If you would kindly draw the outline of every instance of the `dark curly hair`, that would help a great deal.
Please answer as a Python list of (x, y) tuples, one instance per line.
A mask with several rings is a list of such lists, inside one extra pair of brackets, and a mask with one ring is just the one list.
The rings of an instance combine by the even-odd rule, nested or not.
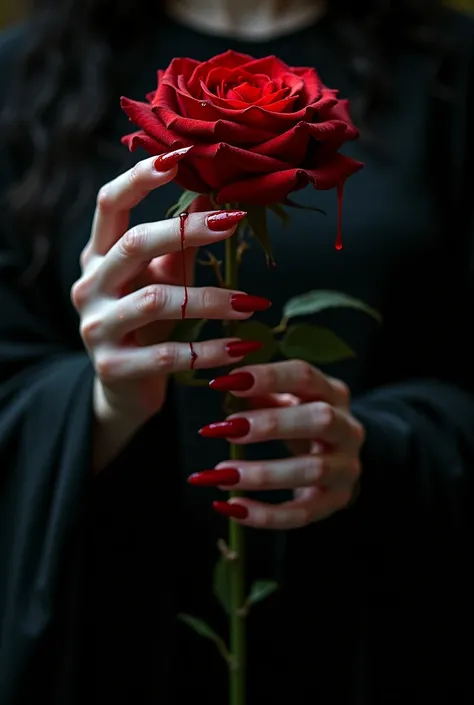
[[(20, 166), (20, 179), (7, 198), (15, 225), (15, 231), (29, 244), (33, 261), (39, 266), (44, 260), (63, 197), (87, 182), (81, 175), (86, 167), (88, 155), (99, 148), (105, 149), (106, 121), (118, 93), (118, 82), (126, 70), (128, 55), (144, 37), (148, 27), (156, 26), (161, 12), (159, 0), (30, 0), (32, 32), (3, 115), (2, 133), (7, 148)], [(361, 127), (371, 112), (390, 97), (390, 59), (403, 43), (414, 43), (436, 52), (441, 48), (442, 4), (434, 0), (329, 0), (329, 17), (347, 57), (347, 67), (357, 78), (360, 87), (359, 99), (352, 108)]]

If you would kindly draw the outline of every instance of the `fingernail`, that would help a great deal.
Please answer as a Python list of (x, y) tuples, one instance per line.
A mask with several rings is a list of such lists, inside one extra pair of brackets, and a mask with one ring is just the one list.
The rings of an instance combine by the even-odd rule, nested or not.
[(237, 484), (240, 480), (240, 473), (237, 469), (230, 468), (215, 470), (208, 470), (197, 473), (195, 473), (188, 478), (188, 483), (194, 486), (205, 487), (232, 486)]
[(226, 421), (216, 422), (205, 426), (198, 431), (200, 435), (206, 438), (239, 438), (248, 434), (250, 430), (250, 424), (248, 420), (244, 418), (237, 418)]
[(156, 171), (161, 172), (169, 170), (177, 164), (180, 160), (184, 158), (189, 151), (193, 148), (193, 145), (191, 146), (175, 150), (171, 152), (165, 153), (159, 156), (153, 163), (153, 167)]
[(210, 388), (217, 391), (247, 391), (254, 385), (255, 380), (253, 375), (247, 372), (237, 372), (232, 374), (215, 378), (209, 384)]
[(253, 312), (266, 310), (271, 306), (271, 302), (267, 299), (261, 297), (242, 294), (232, 294), (230, 300), (231, 306), (235, 311), (243, 313)]
[(212, 214), (208, 216), (206, 222), (209, 229), (214, 232), (224, 232), (240, 222), (247, 214), (245, 211), (238, 211), (224, 210)]
[(263, 343), (259, 341), (235, 341), (229, 343), (225, 346), (225, 350), (230, 357), (241, 357), (261, 349), (263, 345)]
[(219, 513), (227, 517), (239, 519), (246, 519), (248, 516), (248, 511), (246, 507), (242, 505), (238, 504), (219, 501), (215, 501), (213, 504), (213, 508)]

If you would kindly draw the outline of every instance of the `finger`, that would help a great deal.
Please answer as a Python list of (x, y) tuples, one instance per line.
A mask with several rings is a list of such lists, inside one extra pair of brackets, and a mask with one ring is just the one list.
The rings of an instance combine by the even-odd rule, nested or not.
[(181, 150), (177, 150), (169, 154), (168, 165), (159, 165), (156, 169), (157, 157), (148, 158), (138, 163), (132, 168), (101, 188), (97, 198), (97, 205), (93, 222), (90, 245), (91, 252), (95, 254), (104, 255), (110, 248), (124, 233), (128, 225), (130, 210), (137, 205), (153, 190), (173, 180), (176, 175), (176, 162), (186, 154)]
[(232, 439), (234, 443), (241, 444), (255, 443), (273, 440), (302, 440), (309, 439), (321, 440), (330, 444), (335, 447), (350, 447), (358, 441), (360, 431), (358, 422), (342, 410), (323, 402), (313, 402), (292, 407), (250, 411), (229, 416), (225, 421), (211, 424), (200, 430), (200, 434), (205, 437), (222, 437)]
[(148, 286), (130, 294), (117, 301), (110, 299), (107, 304), (106, 313), (102, 315), (102, 324), (98, 326), (85, 320), (81, 334), (87, 335), (87, 328), (92, 326), (95, 341), (106, 339), (120, 340), (133, 330), (158, 320), (178, 320), (182, 318), (183, 302), (187, 294), (186, 319), (246, 320), (253, 313), (234, 311), (231, 299), (234, 295), (247, 296), (241, 292), (235, 292), (215, 287), (190, 288), (186, 290), (182, 287), (157, 284)]
[(285, 459), (258, 462), (248, 461), (225, 461), (217, 465), (215, 469), (196, 473), (189, 478), (189, 484), (201, 487), (205, 486), (220, 487), (224, 489), (232, 488), (238, 490), (252, 491), (294, 489), (318, 485), (327, 489), (342, 484), (349, 484), (357, 480), (359, 473), (359, 463), (357, 459), (341, 454), (330, 454), (321, 456), (313, 455), (308, 455)]
[[(295, 395), (301, 399), (309, 401), (324, 401), (335, 406), (345, 407), (348, 401), (349, 393), (344, 383), (330, 378), (308, 363), (301, 360), (289, 360), (282, 362), (247, 366), (240, 368), (236, 374), (246, 374), (252, 376), (253, 384), (245, 391), (234, 390), (235, 395), (246, 397), (262, 396), (282, 393)], [(232, 391), (232, 375), (229, 375), (227, 389), (224, 381), (220, 382), (216, 380), (211, 383), (211, 387)]]
[[(231, 499), (226, 504), (233, 508), (238, 507), (237, 513), (242, 517), (246, 514), (245, 518), (238, 518), (239, 523), (248, 526), (261, 529), (280, 530), (286, 530), (302, 528), (314, 522), (325, 519), (348, 505), (352, 496), (352, 488), (346, 488), (328, 492), (316, 487), (303, 489), (294, 500), (275, 505), (259, 502), (246, 498)], [(231, 511), (224, 511), (220, 512), (232, 516)]]
[[(190, 247), (195, 248), (217, 242), (230, 237), (235, 230), (238, 223), (245, 215), (244, 211), (223, 212), (218, 210), (205, 213), (190, 213), (184, 224), (180, 217), (139, 225), (129, 230), (117, 241), (104, 258), (98, 273), (101, 289), (112, 294), (123, 287), (130, 279), (135, 277), (152, 259)], [(213, 230), (216, 225), (221, 228), (219, 231)]]
[(109, 349), (105, 348), (98, 352), (94, 361), (96, 371), (102, 382), (110, 384), (122, 381), (138, 380), (152, 376), (157, 376), (187, 371), (191, 368), (196, 369), (206, 369), (226, 365), (235, 362), (237, 358), (229, 356), (225, 346), (236, 339), (226, 338), (193, 343), (192, 347), (187, 343), (166, 342), (146, 347)]

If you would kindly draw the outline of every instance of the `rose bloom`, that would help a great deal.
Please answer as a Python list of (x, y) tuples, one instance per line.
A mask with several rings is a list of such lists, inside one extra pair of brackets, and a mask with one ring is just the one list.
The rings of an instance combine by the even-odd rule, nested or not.
[(158, 72), (158, 89), (147, 96), (147, 104), (122, 97), (122, 107), (133, 123), (141, 130), (122, 139), (132, 151), (142, 146), (152, 156), (174, 149), (194, 145), (193, 149), (179, 165), (176, 182), (185, 189), (204, 194), (213, 193), (217, 203), (241, 203), (268, 205), (284, 201), (288, 194), (311, 183), (316, 189), (329, 189), (343, 184), (346, 178), (361, 168), (362, 164), (337, 152), (344, 143), (357, 137), (358, 132), (350, 120), (347, 101), (339, 99), (337, 91), (324, 87), (314, 68), (290, 67), (274, 56), (258, 59), (231, 50), (204, 62), (183, 58), (175, 58), (166, 70)]

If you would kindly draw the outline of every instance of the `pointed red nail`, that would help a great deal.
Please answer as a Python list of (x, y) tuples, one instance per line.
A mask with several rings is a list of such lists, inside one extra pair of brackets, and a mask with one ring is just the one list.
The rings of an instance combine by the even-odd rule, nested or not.
[(215, 501), (213, 504), (213, 508), (219, 513), (225, 516), (230, 518), (241, 519), (246, 519), (248, 516), (248, 511), (246, 507), (242, 505), (238, 504), (219, 501)]
[(226, 469), (208, 470), (193, 474), (188, 479), (188, 484), (195, 486), (204, 487), (235, 486), (240, 480), (240, 473), (238, 470), (231, 468), (224, 468)]
[(237, 418), (226, 421), (216, 422), (205, 426), (198, 431), (200, 435), (207, 438), (239, 438), (248, 434), (250, 430), (250, 424), (248, 420), (244, 418)]
[(223, 210), (225, 211), (216, 212), (208, 216), (206, 223), (208, 228), (213, 232), (223, 232), (238, 224), (247, 214), (245, 211), (229, 210)]
[(262, 348), (263, 344), (261, 341), (245, 341), (234, 341), (227, 344), (225, 348), (227, 353), (231, 357), (241, 357), (250, 354), (259, 350)]
[(213, 379), (209, 384), (210, 388), (217, 391), (247, 391), (253, 387), (255, 382), (254, 376), (247, 372), (238, 372)]
[(190, 146), (184, 148), (178, 149), (171, 152), (165, 153), (161, 155), (154, 161), (153, 166), (156, 171), (162, 172), (167, 171), (174, 167), (180, 160), (184, 158), (189, 151), (194, 147)]
[(266, 310), (271, 306), (271, 302), (267, 299), (257, 296), (252, 296), (244, 294), (233, 294), (230, 299), (231, 307), (238, 312), (247, 313)]

